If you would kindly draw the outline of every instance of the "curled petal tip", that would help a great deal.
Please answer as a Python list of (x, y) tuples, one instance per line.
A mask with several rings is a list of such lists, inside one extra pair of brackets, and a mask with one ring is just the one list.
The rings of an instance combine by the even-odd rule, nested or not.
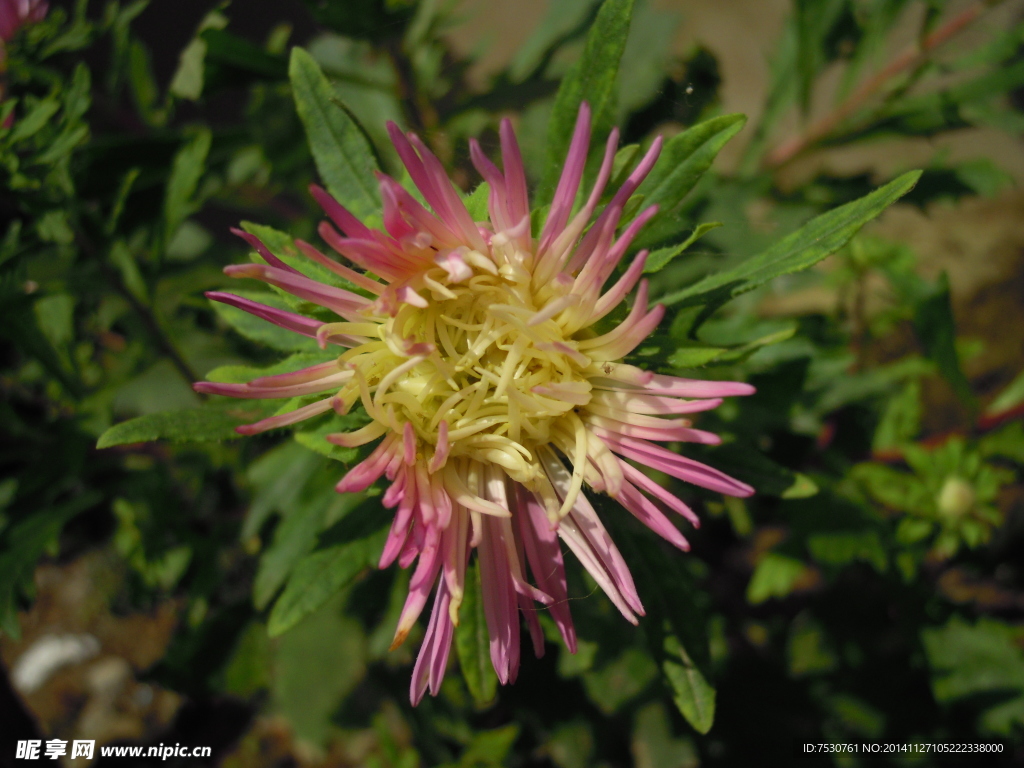
[(389, 651), (394, 651), (402, 645), (407, 637), (409, 632), (408, 628), (399, 627), (389, 647)]

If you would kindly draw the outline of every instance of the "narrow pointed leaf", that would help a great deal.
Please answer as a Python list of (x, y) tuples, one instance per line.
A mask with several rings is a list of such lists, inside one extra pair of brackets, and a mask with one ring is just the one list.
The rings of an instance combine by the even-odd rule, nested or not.
[(330, 531), (326, 532), (321, 538), (327, 545), (315, 550), (298, 562), (291, 574), (281, 596), (275, 604), (268, 621), (268, 633), (272, 636), (279, 636), (322, 605), (353, 581), (363, 571), (375, 565), (382, 549), (387, 532), (387, 521), (375, 503), (363, 506), (349, 514)]
[(476, 703), (481, 706), (491, 701), (495, 696), (498, 682), (490, 661), (489, 640), (483, 608), (483, 600), (480, 589), (479, 563), (475, 561), (466, 570), (464, 598), (459, 610), (459, 623), (455, 633), (455, 645), (464, 679)]
[(747, 118), (741, 114), (731, 114), (708, 120), (676, 135), (666, 143), (658, 160), (651, 172), (637, 190), (637, 195), (643, 195), (643, 206), (658, 205), (660, 212), (634, 243), (634, 250), (663, 242), (677, 231), (678, 225), (669, 215), (689, 193), (708, 169), (723, 146), (744, 127)]
[(864, 197), (819, 216), (768, 249), (729, 270), (710, 275), (697, 283), (659, 299), (665, 305), (694, 306), (705, 306), (712, 310), (738, 295), (754, 289), (779, 276), (807, 269), (845, 245), (861, 227), (913, 188), (920, 176), (921, 171), (911, 171)]
[(106, 448), (121, 445), (153, 441), (163, 439), (181, 442), (193, 442), (216, 441), (238, 438), (235, 427), (257, 421), (272, 412), (274, 403), (268, 408), (264, 401), (233, 401), (223, 405), (219, 404), (197, 409), (161, 412), (138, 417), (112, 426), (101, 435), (97, 443), (97, 448)]
[(381, 203), (377, 184), (373, 174), (377, 169), (372, 149), (357, 125), (342, 108), (336, 104), (334, 91), (319, 66), (305, 50), (295, 47), (292, 52), (289, 69), (289, 74), (297, 110), (306, 130), (307, 138), (319, 172), (329, 192), (358, 218), (365, 220), (378, 213)]
[(535, 202), (539, 206), (549, 203), (563, 166), (581, 102), (587, 102), (592, 110), (592, 146), (598, 146), (610, 132), (615, 110), (616, 77), (628, 34), (634, 4), (633, 0), (605, 0), (588, 34), (583, 54), (563, 80), (556, 95), (548, 132), (547, 168)]

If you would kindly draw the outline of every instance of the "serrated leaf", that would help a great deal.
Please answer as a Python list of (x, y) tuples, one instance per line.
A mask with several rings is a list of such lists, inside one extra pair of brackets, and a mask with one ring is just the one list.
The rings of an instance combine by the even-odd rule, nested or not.
[(846, 244), (861, 227), (913, 188), (920, 176), (921, 171), (911, 171), (860, 199), (842, 206), (817, 217), (767, 250), (749, 259), (732, 269), (711, 275), (693, 285), (664, 297), (660, 300), (663, 304), (684, 306), (704, 305), (706, 316), (732, 298), (761, 286), (776, 277), (809, 268)]
[(455, 632), (455, 643), (460, 666), (466, 685), (478, 706), (483, 706), (492, 701), (496, 693), (498, 680), (491, 663), (489, 649), (489, 639), (483, 607), (483, 599), (480, 586), (479, 561), (475, 560), (466, 569), (464, 596), (459, 612), (459, 623)]
[(216, 441), (240, 437), (235, 431), (235, 427), (257, 421), (267, 415), (273, 409), (273, 404), (266, 401), (233, 401), (227, 404), (216, 404), (197, 409), (172, 411), (150, 414), (119, 423), (106, 430), (97, 441), (97, 448), (101, 449), (121, 445), (147, 442), (164, 439), (180, 442), (193, 442)]
[(490, 189), (488, 182), (482, 182), (469, 194), (464, 196), (464, 202), (471, 218), (475, 222), (482, 222), (487, 221), (489, 216), (488, 205), (488, 200)]
[(695, 242), (708, 232), (716, 228), (723, 226), (721, 222), (706, 222), (698, 225), (687, 239), (680, 244), (652, 251), (647, 258), (643, 272), (649, 274), (658, 272), (683, 253)]
[(668, 359), (669, 364), (677, 368), (691, 368), (704, 366), (712, 362), (723, 364), (729, 364), (739, 362), (748, 358), (755, 352), (763, 347), (782, 342), (794, 336), (797, 329), (795, 325), (746, 343), (728, 347), (698, 346), (687, 346), (679, 347)]
[[(309, 494), (305, 488), (300, 488), (287, 507), (279, 508), (283, 518), (274, 531), (273, 539), (261, 555), (258, 568), (253, 583), (253, 604), (259, 611), (265, 609), (284, 584), (300, 560), (315, 548), (318, 535), (324, 526), (325, 513), (334, 497), (330, 489), (324, 489), (319, 493)], [(296, 479), (309, 479), (316, 470), (315, 466), (309, 469), (309, 474), (302, 470), (297, 473)]]
[(276, 602), (268, 621), (268, 633), (273, 637), (284, 633), (354, 580), (362, 571), (375, 565), (387, 534), (389, 520), (377, 504), (367, 504), (352, 512), (336, 526), (332, 544), (310, 553), (296, 565), (281, 596)]
[(615, 111), (616, 77), (628, 35), (634, 2), (630, 0), (605, 0), (598, 12), (595, 20), (588, 33), (584, 50), (581, 57), (563, 79), (556, 95), (548, 129), (547, 170), (536, 196), (535, 205), (542, 205), (550, 202), (564, 163), (581, 102), (587, 102), (591, 108), (592, 120), (592, 144), (600, 145), (610, 130)]
[(374, 173), (377, 169), (372, 149), (361, 131), (345, 110), (336, 105), (334, 91), (319, 66), (306, 51), (297, 47), (292, 50), (289, 68), (289, 75), (297, 110), (305, 128), (308, 142), (321, 177), (330, 193), (357, 217), (364, 221), (380, 212), (381, 201)]
[(327, 434), (353, 431), (369, 422), (369, 418), (363, 410), (359, 409), (342, 417), (335, 416), (313, 430), (298, 431), (294, 435), (294, 439), (302, 446), (335, 460), (346, 464), (351, 463), (358, 455), (360, 451), (356, 448), (345, 448), (329, 442), (326, 438)]
[(634, 250), (665, 241), (666, 236), (677, 231), (678, 224), (670, 220), (669, 215), (693, 188), (710, 166), (721, 149), (745, 125), (746, 117), (741, 114), (731, 114), (711, 119), (690, 128), (675, 136), (666, 143), (658, 160), (651, 172), (637, 190), (637, 194), (644, 195), (644, 206), (659, 205), (659, 213), (641, 233), (633, 245)]

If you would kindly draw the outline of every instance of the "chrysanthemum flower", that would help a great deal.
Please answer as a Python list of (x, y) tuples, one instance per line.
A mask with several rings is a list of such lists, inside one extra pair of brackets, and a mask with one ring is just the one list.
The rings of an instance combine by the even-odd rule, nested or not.
[[(618, 135), (612, 131), (594, 187), (575, 216), (572, 211), (584, 170), (590, 134), (589, 107), (582, 106), (561, 178), (539, 237), (532, 237), (526, 177), (511, 123), (501, 122), (502, 171), (486, 158), (475, 141), (470, 144), (472, 161), (489, 185), (489, 222), (474, 222), (438, 160), (417, 137), (388, 126), (394, 145), (429, 209), (393, 179), (379, 175), (385, 232), (369, 229), (319, 187), (311, 190), (331, 221), (319, 225), (322, 240), (358, 268), (345, 267), (307, 242), (295, 241), (298, 251), (368, 294), (317, 283), (279, 260), (254, 236), (239, 232), (267, 262), (226, 267), (229, 276), (256, 278), (338, 314), (337, 322), (324, 322), (219, 292), (207, 294), (292, 331), (348, 349), (336, 359), (302, 370), (239, 384), (199, 383), (197, 391), (237, 397), (282, 398), (324, 393), (316, 402), (238, 429), (248, 435), (332, 411), (344, 414), (361, 402), (371, 422), (354, 432), (328, 435), (330, 442), (348, 448), (380, 441), (337, 485), (338, 492), (360, 492), (385, 475), (384, 506), (397, 509), (379, 565), (416, 566), (392, 646), (402, 643), (435, 590), (432, 612), (412, 677), (411, 698), (416, 704), (428, 688), (436, 695), (445, 671), (471, 553), (477, 551), (492, 664), (502, 684), (515, 680), (520, 660), (520, 612), (539, 657), (544, 644), (535, 604), (546, 607), (571, 652), (576, 649), (559, 538), (570, 549), (630, 623), (645, 612), (627, 566), (582, 489), (608, 494), (651, 529), (684, 551), (689, 544), (665, 511), (698, 525), (692, 509), (636, 468), (637, 463), (722, 494), (748, 496), (753, 488), (657, 443), (719, 443), (718, 436), (692, 427), (688, 415), (716, 407), (724, 396), (752, 394), (748, 384), (685, 379), (651, 373), (621, 361), (660, 324), (665, 307), (648, 308), (644, 250), (606, 287), (638, 231), (656, 212), (648, 207), (619, 232), (624, 205), (656, 162), (660, 138), (595, 219), (595, 212), (611, 173)], [(594, 329), (637, 288), (629, 315), (611, 329)]]

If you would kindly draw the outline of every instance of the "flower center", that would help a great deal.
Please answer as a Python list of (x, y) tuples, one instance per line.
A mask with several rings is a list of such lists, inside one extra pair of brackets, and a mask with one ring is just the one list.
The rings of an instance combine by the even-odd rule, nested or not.
[(551, 444), (575, 444), (572, 409), (589, 402), (591, 386), (584, 373), (591, 360), (579, 352), (575, 341), (565, 336), (556, 316), (545, 316), (568, 303), (561, 300), (546, 313), (531, 286), (531, 276), (527, 270), (495, 266), (489, 259), (475, 262), (472, 277), (451, 283), (441, 268), (425, 274), (421, 292), (431, 294), (424, 308), (406, 303), (380, 326), (379, 337), (389, 351), (390, 362), (366, 377), (372, 393), (372, 415), (400, 434), (411, 424), (419, 446), (444, 447), (450, 457), (465, 457), (500, 465), (513, 480), (530, 485), (542, 470), (536, 447)]

